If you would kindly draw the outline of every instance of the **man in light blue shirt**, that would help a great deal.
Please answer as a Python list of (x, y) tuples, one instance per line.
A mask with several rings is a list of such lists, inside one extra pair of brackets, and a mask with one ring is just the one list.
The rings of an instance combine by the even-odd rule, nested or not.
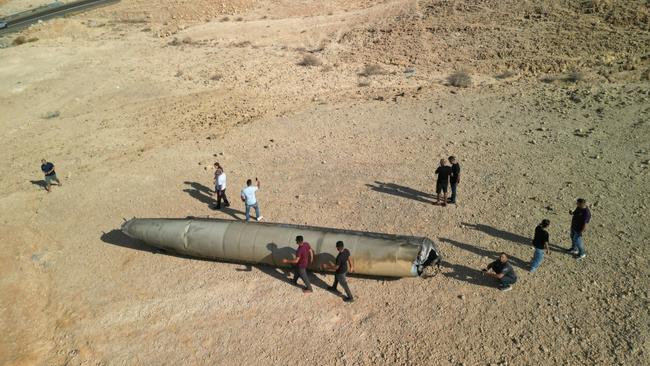
[(256, 198), (256, 193), (260, 186), (260, 182), (256, 177), (256, 186), (253, 186), (251, 179), (248, 179), (246, 183), (247, 185), (241, 192), (241, 199), (245, 204), (245, 208), (246, 222), (250, 222), (250, 209), (254, 207), (256, 214), (256, 220), (260, 222), (263, 218), (260, 213), (259, 205)]

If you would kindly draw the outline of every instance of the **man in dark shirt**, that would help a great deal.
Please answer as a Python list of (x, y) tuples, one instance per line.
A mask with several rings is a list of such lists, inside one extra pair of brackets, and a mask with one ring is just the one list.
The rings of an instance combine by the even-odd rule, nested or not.
[(293, 283), (297, 286), (298, 278), (302, 279), (305, 285), (304, 293), (309, 293), (313, 292), (307, 273), (307, 268), (313, 261), (313, 251), (308, 243), (304, 241), (303, 237), (299, 235), (295, 239), (298, 246), (295, 257), (294, 259), (283, 259), (283, 264), (294, 264), (296, 267)]
[[(500, 281), (499, 290), (504, 291), (509, 291), (512, 289), (512, 285), (517, 282), (517, 277), (512, 266), (509, 262), (506, 253), (501, 253), (498, 260), (491, 263), (483, 270), (486, 275), (496, 278)], [(487, 272), (491, 269), (495, 272), (493, 273)]]
[(530, 272), (533, 273), (535, 272), (542, 262), (545, 253), (550, 254), (548, 249), (549, 235), (547, 229), (550, 225), (550, 220), (545, 219), (536, 227), (533, 241), (533, 245), (535, 249), (534, 256), (531, 263)]
[(461, 168), (455, 156), (450, 156), (448, 159), (451, 165), (451, 173), (450, 180), (451, 192), (450, 203), (456, 204), (457, 192), (457, 186), (460, 182), (460, 172)]
[[(446, 160), (441, 158), (439, 167), (435, 170), (435, 174), (438, 175), (436, 185), (437, 201), (436, 203), (446, 206), (447, 200), (447, 194), (449, 183), (449, 178), (452, 172), (451, 167), (446, 165)], [(444, 192), (444, 201), (441, 201), (440, 196), (441, 192)]]
[(584, 198), (579, 198), (576, 203), (576, 209), (568, 212), (572, 215), (571, 230), (571, 235), (572, 247), (566, 250), (572, 254), (576, 255), (576, 259), (582, 259), (586, 257), (583, 240), (583, 234), (591, 218), (591, 213)]
[(344, 248), (344, 244), (341, 240), (336, 243), (336, 248), (339, 253), (338, 254), (334, 264), (325, 263), (322, 267), (326, 270), (335, 270), (335, 279), (333, 285), (327, 288), (328, 290), (338, 292), (337, 286), (340, 282), (346, 294), (343, 301), (349, 302), (353, 302), (353, 297), (347, 283), (346, 276), (348, 271), (353, 273), (353, 266), (349, 250)]
[(45, 188), (48, 193), (50, 192), (52, 183), (55, 182), (60, 186), (62, 186), (62, 184), (56, 175), (54, 168), (54, 163), (48, 162), (44, 159), (41, 160), (42, 166), (41, 164), (41, 169), (44, 174), (45, 182)]

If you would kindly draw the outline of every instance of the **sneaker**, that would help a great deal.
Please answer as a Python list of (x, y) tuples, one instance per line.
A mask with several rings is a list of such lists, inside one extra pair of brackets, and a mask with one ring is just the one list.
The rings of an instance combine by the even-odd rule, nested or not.
[(512, 286), (508, 286), (506, 287), (500, 287), (499, 290), (503, 292), (506, 292), (512, 290)]
[(573, 248), (572, 248), (565, 249), (566, 252), (570, 254), (577, 254), (578, 252), (578, 250)]
[(534, 274), (537, 270), (537, 268), (531, 268), (529, 271), (529, 273)]
[(328, 291), (337, 292), (339, 291), (334, 287), (332, 286), (328, 286), (327, 289)]
[(576, 256), (576, 260), (580, 260), (585, 258), (586, 256), (586, 255), (584, 252), (582, 255), (578, 255)]
[(346, 302), (350, 303), (354, 301), (354, 298), (350, 297), (347, 297), (347, 296), (343, 298), (343, 301)]
[(262, 216), (259, 217), (255, 220), (258, 221), (258, 222), (263, 220), (264, 217)]

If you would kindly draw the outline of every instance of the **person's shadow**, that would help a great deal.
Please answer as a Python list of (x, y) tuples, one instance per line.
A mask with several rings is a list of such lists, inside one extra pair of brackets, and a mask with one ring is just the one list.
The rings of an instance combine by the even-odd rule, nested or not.
[(418, 201), (420, 202), (432, 204), (434, 201), (430, 199), (436, 198), (431, 194), (424, 192), (408, 187), (392, 183), (388, 183), (376, 181), (372, 184), (366, 184), (366, 186), (375, 191), (382, 193), (389, 194)]
[(479, 286), (494, 287), (499, 283), (492, 278), (486, 275), (483, 271), (458, 264), (452, 264), (442, 261), (441, 267), (452, 270), (449, 272), (443, 272), (443, 276), (464, 282)]
[(46, 181), (44, 180), (30, 180), (30, 183), (44, 189), (46, 188)]
[[(459, 248), (483, 257), (488, 257), (492, 258), (497, 259), (500, 253), (482, 248), (477, 246), (472, 245), (456, 241), (451, 239), (438, 237), (439, 241), (443, 243), (447, 243)], [(512, 265), (523, 269), (527, 269), (529, 267), (529, 263), (518, 258), (508, 253), (509, 260)]]
[[(216, 210), (216, 201), (213, 197), (214, 191), (207, 187), (197, 182), (191, 182), (187, 181), (183, 182), (190, 187), (182, 190), (187, 193), (192, 197), (205, 204), (211, 209)], [(238, 220), (243, 220), (245, 217), (245, 212), (228, 207), (224, 207), (218, 210)]]
[[(528, 238), (517, 234), (502, 230), (496, 228), (488, 225), (478, 224), (472, 224), (463, 222), (462, 224), (475, 230), (480, 231), (491, 236), (508, 241), (522, 245), (532, 247), (532, 238)], [(564, 253), (565, 249), (561, 247), (554, 244), (549, 243), (549, 249), (558, 252)]]

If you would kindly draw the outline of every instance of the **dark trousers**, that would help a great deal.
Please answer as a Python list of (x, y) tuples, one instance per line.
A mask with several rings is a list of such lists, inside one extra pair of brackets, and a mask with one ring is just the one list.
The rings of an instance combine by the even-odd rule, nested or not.
[(216, 207), (217, 209), (221, 208), (221, 205), (222, 199), (225, 206), (225, 207), (229, 207), (230, 205), (226, 195), (226, 190), (225, 189), (221, 190), (218, 190), (217, 193), (217, 202)]
[(335, 273), (335, 278), (334, 282), (332, 286), (336, 291), (339, 283), (340, 283), (344, 290), (348, 298), (352, 299), (353, 297), (351, 292), (347, 283), (346, 274), (348, 273), (345, 272), (341, 273)]
[(451, 185), (451, 194), (450, 201), (451, 203), (455, 203), (456, 201), (457, 183), (455, 182), (453, 182), (449, 185)]
[(300, 278), (304, 282), (305, 286), (306, 289), (311, 291), (312, 289), (307, 273), (307, 270), (304, 268), (300, 268), (297, 266), (295, 267), (294, 278), (293, 283), (297, 285), (298, 279)]

